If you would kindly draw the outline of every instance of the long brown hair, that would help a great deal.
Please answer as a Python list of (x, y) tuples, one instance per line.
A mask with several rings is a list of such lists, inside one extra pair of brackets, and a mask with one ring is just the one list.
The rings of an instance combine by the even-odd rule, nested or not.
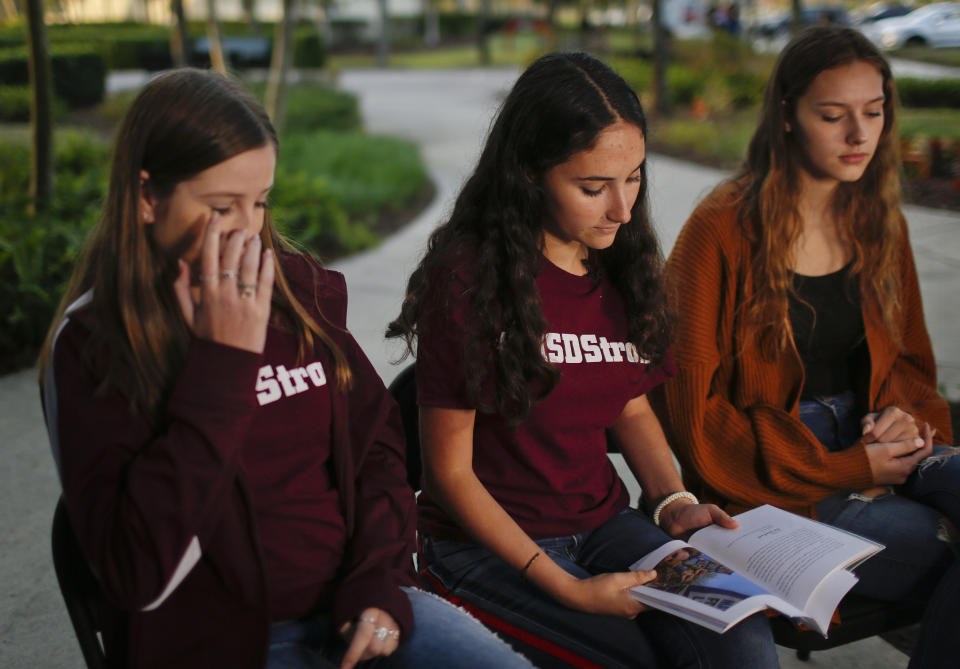
[(787, 133), (786, 124), (795, 121), (796, 103), (822, 71), (857, 62), (866, 62), (882, 75), (884, 124), (875, 153), (859, 181), (839, 184), (832, 205), (842, 239), (852, 254), (850, 276), (858, 281), (863, 299), (878, 307), (884, 326), (899, 340), (898, 318), (900, 305), (896, 258), (902, 239), (902, 215), (900, 211), (899, 153), (896, 128), (896, 91), (889, 64), (869, 40), (853, 28), (812, 27), (800, 34), (783, 49), (767, 84), (760, 122), (752, 138), (743, 165), (732, 181), (741, 198), (741, 223), (753, 246), (754, 297), (745, 307), (747, 320), (757, 327), (763, 353), (771, 356), (789, 345), (788, 296), (791, 290), (790, 251), (801, 230), (798, 209), (797, 173), (803, 149), (796, 133)]
[[(544, 221), (548, 218), (544, 180), (548, 170), (594, 145), (600, 133), (619, 120), (634, 125), (646, 136), (646, 118), (636, 93), (617, 73), (595, 58), (583, 53), (552, 53), (539, 58), (518, 78), (495, 118), (475, 170), (459, 194), (449, 220), (431, 234), (424, 259), (410, 277), (400, 315), (388, 325), (387, 336), (403, 338), (411, 352), (421, 329), (421, 308), (446, 261), (459, 251), (470, 250), (477, 277), (470, 300), (476, 329), (465, 344), (468, 392), (479, 402), (484, 381), (492, 375), (494, 405), (481, 404), (481, 410), (497, 412), (516, 424), (556, 385), (560, 371), (544, 359), (541, 348), (547, 327), (535, 281), (541, 255)], [(641, 167), (641, 182), (628, 225), (621, 226), (611, 247), (595, 252), (597, 261), (625, 301), (629, 339), (653, 365), (664, 361), (673, 327), (662, 279), (663, 256), (648, 213), (646, 162)]]
[[(105, 347), (110, 353), (102, 389), (113, 388), (127, 396), (135, 412), (154, 414), (159, 410), (181, 367), (191, 334), (171, 288), (177, 273), (177, 259), (168, 257), (153, 242), (149, 227), (139, 220), (140, 176), (142, 169), (150, 175), (151, 195), (162, 201), (171, 195), (178, 184), (242, 152), (268, 145), (278, 146), (277, 134), (261, 105), (238, 83), (217, 73), (187, 68), (168, 72), (151, 81), (133, 101), (116, 135), (108, 193), (103, 211), (78, 260), (40, 356), (41, 384), (51, 356), (55, 335), (69, 305), (89, 291), (97, 325), (91, 345)], [(319, 338), (330, 350), (336, 362), (336, 378), (341, 387), (350, 385), (350, 372), (342, 352), (294, 296), (278, 262), (276, 269), (272, 318), (281, 317), (297, 335), (301, 357), (314, 346), (314, 337)], [(266, 213), (260, 236), (264, 247), (275, 252), (292, 248), (278, 233)]]

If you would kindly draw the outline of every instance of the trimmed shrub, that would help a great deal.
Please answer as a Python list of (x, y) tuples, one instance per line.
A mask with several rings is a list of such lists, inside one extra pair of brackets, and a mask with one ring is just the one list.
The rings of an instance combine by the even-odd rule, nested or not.
[(298, 26), (294, 32), (293, 63), (294, 67), (303, 68), (322, 68), (326, 61), (326, 49), (321, 36), (313, 24)]
[(688, 105), (698, 96), (702, 94), (709, 78), (709, 74), (692, 68), (680, 65), (669, 66), (667, 72), (667, 83), (669, 88), (671, 104)]
[(299, 86), (289, 90), (286, 105), (286, 128), (289, 133), (301, 131), (311, 132), (322, 129), (347, 131), (361, 128), (361, 118), (357, 98), (352, 94), (325, 86)]
[(954, 79), (931, 79), (927, 80), (905, 77), (897, 79), (896, 84), (901, 102), (904, 107), (925, 108), (953, 108), (960, 109), (960, 80)]
[(26, 213), (29, 173), (29, 147), (25, 141), (0, 141), (0, 374), (32, 364), (42, 342), (86, 234), (97, 218), (106, 182), (109, 157), (108, 145), (92, 135), (64, 131), (56, 136), (55, 162), (57, 166), (54, 209), (38, 216)]
[[(51, 47), (51, 69), (54, 93), (65, 101), (70, 108), (77, 108), (92, 105), (103, 100), (106, 86), (106, 70), (102, 55), (93, 47), (73, 44), (56, 44)], [(15, 47), (0, 50), (0, 80), (9, 85), (29, 86), (29, 73), (26, 47)]]
[[(0, 86), (0, 122), (7, 122), (16, 123), (29, 122), (30, 118), (31, 90), (29, 86)], [(54, 96), (53, 107), (54, 120), (62, 117), (66, 110), (66, 103), (61, 99)]]
[(376, 243), (377, 238), (366, 226), (352, 224), (324, 177), (286, 169), (281, 165), (277, 170), (275, 190), (271, 193), (271, 216), (280, 231), (300, 246), (322, 256), (335, 257), (367, 248)]

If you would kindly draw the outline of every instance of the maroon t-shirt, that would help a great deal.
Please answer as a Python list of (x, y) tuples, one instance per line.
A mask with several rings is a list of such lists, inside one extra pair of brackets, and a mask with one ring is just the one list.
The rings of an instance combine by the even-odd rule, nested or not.
[[(541, 353), (562, 372), (558, 383), (546, 398), (535, 404), (529, 415), (516, 429), (510, 429), (499, 415), (478, 412), (475, 423), (473, 469), (488, 491), (532, 538), (568, 535), (594, 529), (628, 506), (628, 494), (607, 455), (606, 429), (616, 421), (628, 401), (647, 392), (670, 375), (671, 364), (650, 369), (628, 340), (624, 302), (612, 283), (604, 276), (598, 279), (569, 274), (542, 258), (536, 281), (548, 327)], [(458, 266), (437, 275), (421, 311), (422, 325), (417, 358), (418, 401), (423, 406), (475, 410), (477, 403), (467, 396), (463, 346), (471, 327), (470, 302), (471, 270)], [(418, 499), (420, 533), (463, 540), (467, 537), (425, 490)]]
[(271, 619), (276, 620), (297, 619), (331, 596), (346, 543), (345, 528), (330, 463), (331, 429), (331, 397), (324, 364), (319, 358), (311, 357), (297, 363), (297, 340), (293, 334), (270, 328), (255, 387), (258, 407), (242, 448), (240, 459), (251, 495), (266, 568)]

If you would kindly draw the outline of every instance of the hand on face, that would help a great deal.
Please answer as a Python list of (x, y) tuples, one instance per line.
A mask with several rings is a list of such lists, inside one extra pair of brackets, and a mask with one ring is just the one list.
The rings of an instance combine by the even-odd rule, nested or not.
[(179, 259), (179, 274), (174, 284), (175, 293), (186, 321), (196, 336), (223, 344), (257, 353), (263, 353), (269, 319), (274, 275), (274, 259), (270, 249), (262, 250), (259, 236), (254, 236), (247, 240), (244, 230), (235, 230), (227, 234), (221, 251), (221, 223), (219, 215), (214, 214), (205, 228), (201, 251), (199, 274), (196, 278), (200, 290), (192, 290), (191, 267), (184, 259)]

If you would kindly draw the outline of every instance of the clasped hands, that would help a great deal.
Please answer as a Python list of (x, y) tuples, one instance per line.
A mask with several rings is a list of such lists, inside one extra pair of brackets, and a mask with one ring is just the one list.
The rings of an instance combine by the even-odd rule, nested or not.
[(935, 430), (926, 423), (919, 427), (912, 415), (894, 406), (889, 406), (881, 412), (868, 413), (861, 421), (862, 433), (874, 483), (879, 486), (903, 484), (920, 461), (932, 454), (933, 440)]

